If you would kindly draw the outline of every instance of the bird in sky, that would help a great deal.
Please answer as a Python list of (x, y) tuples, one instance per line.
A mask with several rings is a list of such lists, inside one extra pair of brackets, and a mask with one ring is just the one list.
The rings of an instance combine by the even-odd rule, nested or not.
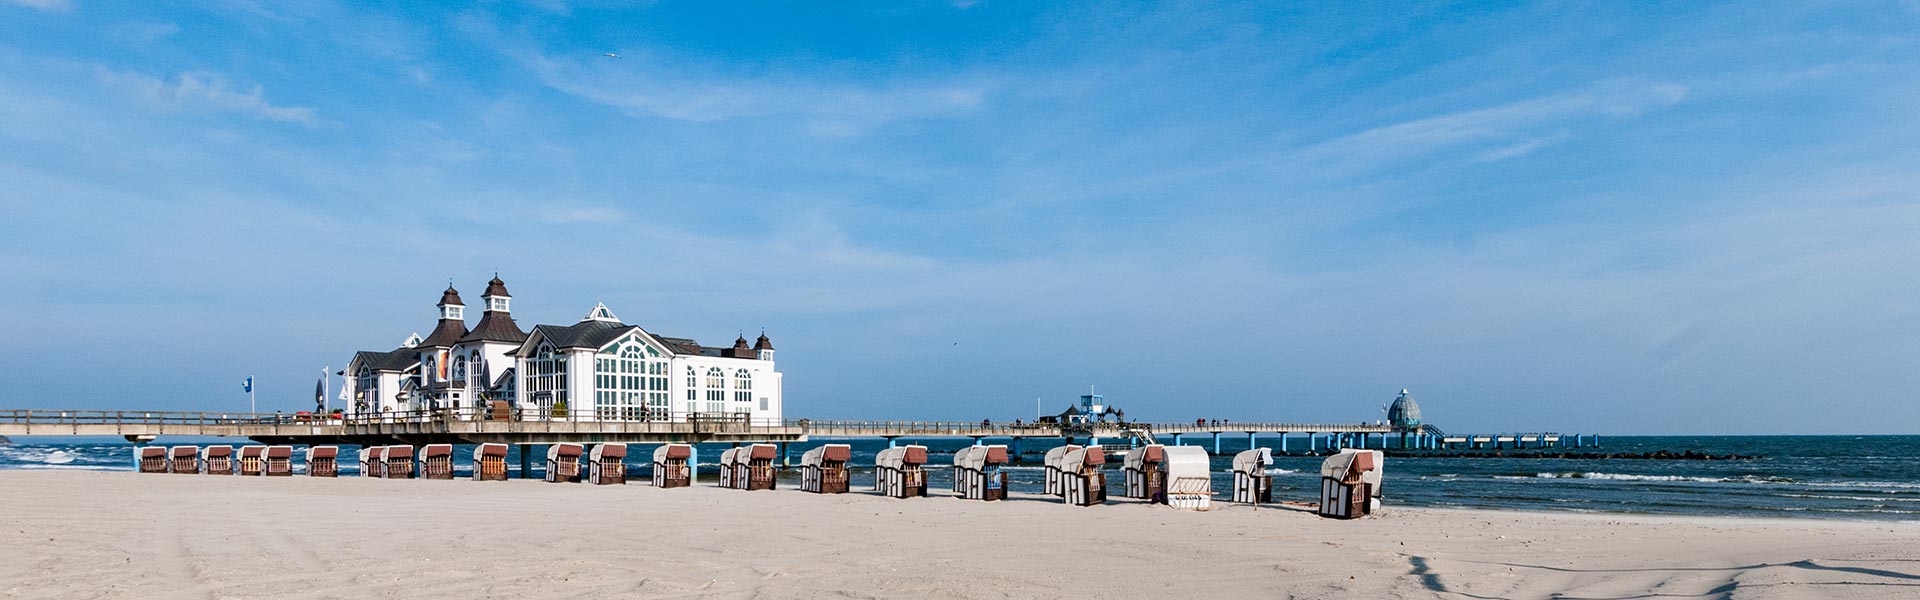
[(603, 56), (616, 59), (620, 56), (616, 53), (609, 52), (607, 53), (603, 53)]

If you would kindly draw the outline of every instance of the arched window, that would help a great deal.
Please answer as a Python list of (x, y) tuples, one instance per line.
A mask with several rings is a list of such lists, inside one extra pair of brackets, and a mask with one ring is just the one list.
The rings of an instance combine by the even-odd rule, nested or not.
[(477, 350), (473, 350), (470, 355), (469, 365), (471, 366), (470, 377), (471, 375), (470, 385), (483, 389), (493, 382), (485, 381), (486, 374), (482, 366), (482, 354)]
[(453, 360), (453, 369), (452, 380), (461, 382), (465, 382), (468, 378), (467, 371), (467, 359), (463, 356), (455, 356)]
[(724, 405), (727, 377), (723, 370), (717, 367), (713, 367), (706, 372), (706, 411), (712, 413), (721, 413), (727, 411)]
[(699, 412), (698, 411), (696, 402), (698, 398), (698, 377), (693, 367), (688, 366), (686, 372), (686, 412), (690, 414)]
[[(752, 385), (751, 374), (747, 369), (741, 369), (736, 371), (735, 375), (734, 390), (734, 399), (737, 404), (743, 405), (751, 402), (751, 389)], [(737, 410), (743, 410), (751, 407), (737, 407)]]
[(356, 374), (355, 407), (357, 411), (367, 411), (379, 405), (380, 398), (379, 385), (379, 377), (368, 366), (362, 365)]
[(556, 403), (568, 400), (568, 380), (566, 374), (567, 359), (564, 353), (557, 352), (549, 345), (543, 344), (536, 350), (535, 357), (527, 361), (524, 391), (526, 397), (534, 402), (543, 414), (553, 409)]

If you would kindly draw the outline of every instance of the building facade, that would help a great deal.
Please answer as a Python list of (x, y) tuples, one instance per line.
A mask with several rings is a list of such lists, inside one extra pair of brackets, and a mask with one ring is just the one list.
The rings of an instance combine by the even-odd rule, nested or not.
[(487, 414), (483, 409), (503, 402), (517, 419), (683, 422), (693, 419), (749, 419), (757, 423), (778, 423), (782, 418), (782, 375), (775, 369), (774, 348), (763, 332), (751, 346), (742, 335), (728, 348), (706, 347), (689, 338), (661, 336), (622, 321), (603, 304), (596, 305), (582, 320), (570, 325), (537, 325), (524, 333), (510, 317), (511, 296), (497, 276), (484, 293), (485, 313), (471, 330), (464, 323), (465, 305), (450, 285), (437, 305), (440, 318), (429, 337), (413, 336), (392, 352), (358, 352), (344, 372), (349, 415), (412, 414), (449, 409), (463, 418)]

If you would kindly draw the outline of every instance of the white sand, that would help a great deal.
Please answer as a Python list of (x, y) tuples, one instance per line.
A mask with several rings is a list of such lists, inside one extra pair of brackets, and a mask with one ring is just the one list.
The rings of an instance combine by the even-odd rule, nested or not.
[(1123, 500), (1092, 508), (1071, 507), (1037, 496), (992, 503), (946, 498), (895, 500), (864, 493), (824, 497), (786, 489), (768, 492), (512, 482), (223, 477), (84, 472), (0, 471), (0, 598), (472, 598), (476, 597), (959, 598), (1551, 598), (1865, 598), (1920, 597), (1920, 524), (1658, 517), (1393, 508), (1361, 522), (1324, 520), (1296, 509), (1218, 504), (1212, 512), (1185, 512)]

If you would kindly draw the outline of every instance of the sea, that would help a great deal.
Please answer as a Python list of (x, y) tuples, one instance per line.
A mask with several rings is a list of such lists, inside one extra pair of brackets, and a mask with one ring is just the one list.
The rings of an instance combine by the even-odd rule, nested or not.
[[(1740, 460), (1700, 460), (1391, 457), (1386, 462), (1383, 489), (1386, 505), (1567, 512), (1920, 521), (1920, 436), (1604, 436), (1599, 448), (1565, 449), (1569, 452), (1642, 453), (1663, 451), (1756, 456)], [(61, 469), (133, 471), (133, 445), (118, 437), (18, 437), (0, 448), (0, 469)], [(1312, 501), (1318, 493), (1320, 457), (1277, 455), (1271, 473), (1276, 501)], [(966, 439), (908, 440), (929, 447), (929, 494), (951, 490), (951, 454), (972, 442)], [(1043, 474), (1040, 462), (1050, 440), (1033, 439), (1022, 442), (1023, 461), (1007, 468), (1012, 490), (1040, 492)], [(825, 443), (850, 443), (855, 463), (854, 489), (871, 486), (873, 455), (887, 446), (883, 440), (816, 440), (788, 448), (795, 465), (806, 448)], [(1247, 448), (1246, 439), (1223, 439), (1213, 462), (1216, 492), (1222, 500), (1231, 488), (1231, 455)], [(645, 480), (652, 447), (637, 445), (630, 450), (631, 479)], [(170, 438), (159, 440), (166, 445), (237, 444), (232, 438)], [(343, 475), (357, 475), (356, 446), (342, 446)], [(1109, 464), (1111, 495), (1117, 497), (1124, 482), (1118, 462)], [(727, 445), (713, 444), (697, 448), (699, 461), (713, 462)], [(456, 448), (457, 469), (463, 477), (470, 468), (471, 447)], [(781, 487), (798, 487), (798, 469), (781, 472)], [(543, 447), (537, 447), (534, 477), (544, 469)], [(712, 481), (715, 470), (703, 464), (701, 480)], [(511, 470), (520, 464), (517, 447), (508, 462)], [(1255, 443), (1277, 449), (1277, 440), (1262, 438)], [(1199, 444), (1212, 451), (1210, 438)]]

